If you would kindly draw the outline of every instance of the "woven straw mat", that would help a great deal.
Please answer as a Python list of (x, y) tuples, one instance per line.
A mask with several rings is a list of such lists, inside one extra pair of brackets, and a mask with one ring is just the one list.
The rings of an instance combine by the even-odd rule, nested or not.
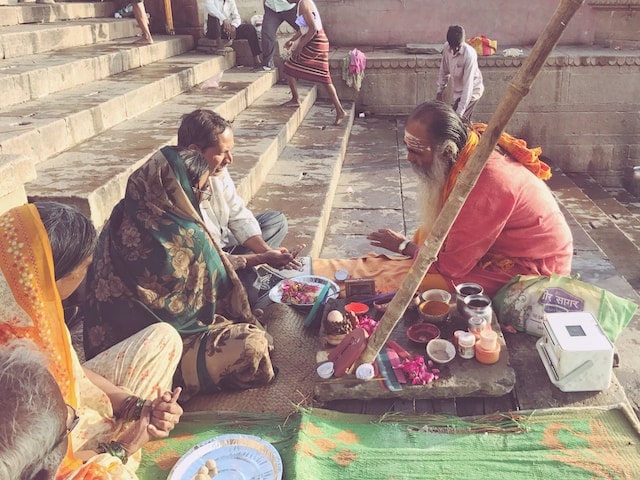
[(296, 406), (311, 406), (316, 372), (316, 352), (319, 348), (319, 341), (316, 333), (309, 331), (302, 326), (308, 312), (282, 304), (271, 304), (264, 314), (267, 319), (267, 330), (274, 338), (273, 364), (280, 370), (274, 382), (267, 386), (239, 392), (220, 392), (208, 395), (199, 394), (184, 405), (184, 409), (191, 412), (208, 410), (270, 413), (285, 416), (296, 410)]

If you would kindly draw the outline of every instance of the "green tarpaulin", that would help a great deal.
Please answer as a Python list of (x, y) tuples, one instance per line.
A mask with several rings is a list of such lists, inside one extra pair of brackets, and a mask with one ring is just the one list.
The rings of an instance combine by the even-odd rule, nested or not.
[(638, 433), (623, 410), (615, 409), (580, 409), (501, 414), (471, 419), (434, 415), (413, 416), (390, 414), (379, 416), (345, 414), (324, 410), (303, 410), (287, 419), (250, 414), (204, 412), (186, 415), (169, 440), (150, 442), (144, 450), (144, 459), (139, 472), (141, 479), (164, 479), (179, 457), (197, 443), (219, 435), (232, 433), (256, 435), (272, 443), (282, 456), (285, 480), (335, 479), (346, 480), (406, 479), (525, 480), (640, 479), (640, 450)]

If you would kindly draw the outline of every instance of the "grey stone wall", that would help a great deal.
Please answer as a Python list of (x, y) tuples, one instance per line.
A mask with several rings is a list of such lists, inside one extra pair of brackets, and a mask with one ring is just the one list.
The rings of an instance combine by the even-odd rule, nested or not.
[[(595, 47), (558, 47), (552, 53), (507, 126), (507, 131), (527, 141), (530, 146), (542, 146), (544, 154), (566, 171), (588, 172), (604, 185), (619, 186), (635, 165), (640, 164), (640, 51), (615, 50)], [(367, 49), (367, 67), (361, 90), (357, 92), (347, 86), (342, 77), (342, 60), (349, 50), (341, 49), (334, 53), (332, 60), (332, 75), (341, 98), (355, 100), (359, 111), (375, 114), (407, 114), (422, 101), (435, 98), (437, 77), (440, 60), (440, 55), (410, 55), (398, 50)], [(505, 57), (499, 53), (493, 56), (480, 58), (479, 63), (485, 80), (486, 90), (475, 111), (474, 121), (488, 122), (524, 58)]]

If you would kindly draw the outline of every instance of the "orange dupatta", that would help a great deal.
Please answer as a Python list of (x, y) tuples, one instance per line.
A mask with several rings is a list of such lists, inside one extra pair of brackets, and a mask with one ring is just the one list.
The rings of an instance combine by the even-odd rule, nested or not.
[[(0, 344), (5, 344), (13, 339), (27, 339), (35, 343), (49, 358), (49, 370), (56, 380), (66, 403), (77, 409), (78, 404), (76, 395), (72, 353), (69, 333), (65, 324), (62, 303), (56, 286), (52, 254), (47, 234), (35, 206), (29, 204), (11, 209), (0, 217), (0, 269), (3, 277), (0, 281), (0, 293), (5, 299), (0, 307), (2, 314), (0, 322)], [(70, 436), (66, 455), (61, 464), (58, 477), (81, 467), (83, 462), (74, 458)], [(74, 478), (101, 478), (102, 467), (88, 464)]]

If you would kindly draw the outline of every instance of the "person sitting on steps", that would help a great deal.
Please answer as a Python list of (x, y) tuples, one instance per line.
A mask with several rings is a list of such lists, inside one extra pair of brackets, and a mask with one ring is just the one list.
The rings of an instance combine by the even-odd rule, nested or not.
[(252, 24), (245, 23), (241, 23), (241, 18), (235, 0), (207, 0), (205, 4), (206, 20), (204, 26), (204, 30), (206, 38), (218, 41), (218, 49), (226, 46), (230, 46), (234, 39), (246, 39), (249, 43), (253, 58), (253, 66), (255, 70), (261, 68), (261, 50), (256, 29)]

